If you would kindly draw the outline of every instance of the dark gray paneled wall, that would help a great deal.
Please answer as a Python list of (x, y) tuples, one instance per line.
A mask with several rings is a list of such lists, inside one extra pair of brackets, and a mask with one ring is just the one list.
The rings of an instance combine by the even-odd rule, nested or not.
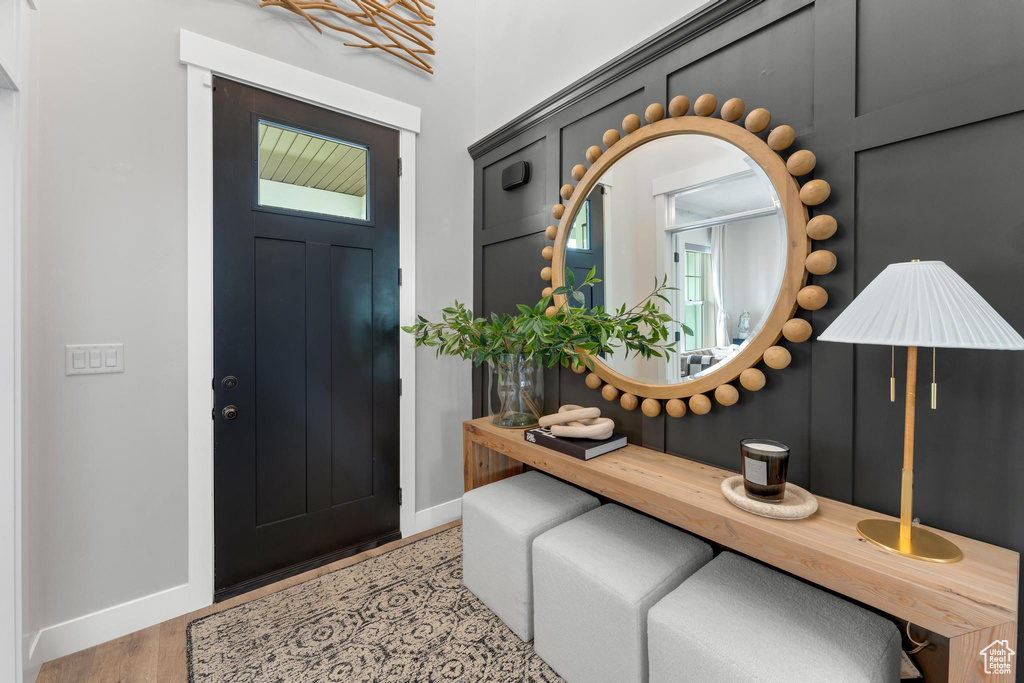
[[(798, 131), (795, 149), (809, 148), (819, 157), (815, 174), (830, 181), (834, 193), (821, 210), (837, 217), (840, 231), (826, 245), (840, 257), (837, 271), (815, 280), (830, 292), (829, 305), (808, 317), (818, 334), (886, 264), (915, 258), (944, 260), (971, 283), (1017, 329), (1024, 330), (1024, 43), (1024, 4), (1016, 0), (763, 0), (725, 0), (710, 13), (673, 27), (581, 80), (471, 147), (475, 160), (475, 306), (478, 311), (514, 311), (514, 303), (535, 303), (542, 287), (540, 250), (558, 191), (586, 149), (630, 112), (642, 115), (647, 103), (708, 92), (770, 109), (774, 124), (789, 123)], [(700, 416), (649, 419), (603, 400), (570, 371), (547, 373), (548, 407), (567, 402), (599, 403), (637, 444), (735, 469), (738, 439), (752, 434), (780, 439), (793, 446), (792, 479), (817, 493), (891, 514), (898, 514), (903, 406), (888, 402), (889, 349), (814, 342), (788, 346), (795, 356), (790, 369), (769, 373), (769, 387), (755, 395), (744, 391), (739, 405)], [(1024, 506), (1018, 502), (1024, 481), (1024, 352), (938, 352), (939, 411), (926, 409), (931, 353), (921, 353), (915, 513), (927, 524), (1022, 551), (1024, 547)], [(534, 175), (529, 185), (506, 193), (499, 185), (500, 169), (518, 159), (530, 159)], [(477, 374), (474, 385), (476, 414), (485, 411), (483, 375)], [(897, 376), (902, 377), (906, 361), (897, 354)]]

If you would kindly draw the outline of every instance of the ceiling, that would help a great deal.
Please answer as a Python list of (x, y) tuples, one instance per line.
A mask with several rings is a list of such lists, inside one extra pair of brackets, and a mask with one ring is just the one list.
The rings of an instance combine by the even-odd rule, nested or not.
[(259, 178), (357, 196), (365, 196), (367, 187), (367, 150), (361, 147), (271, 124), (259, 122)]
[(685, 190), (673, 196), (676, 224), (680, 225), (722, 216), (728, 216), (750, 211), (775, 208), (774, 192), (769, 181), (753, 171), (722, 177), (718, 182), (709, 182), (691, 190)]

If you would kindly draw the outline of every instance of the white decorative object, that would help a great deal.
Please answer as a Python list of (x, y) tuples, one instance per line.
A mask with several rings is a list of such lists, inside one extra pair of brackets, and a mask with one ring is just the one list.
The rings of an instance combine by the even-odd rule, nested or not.
[(600, 417), (593, 420), (587, 420), (588, 424), (576, 421), (565, 424), (558, 424), (550, 426), (550, 430), (556, 437), (579, 438), (586, 438), (594, 440), (603, 440), (611, 438), (614, 428), (614, 422), (609, 418)]
[(743, 478), (740, 474), (723, 480), (721, 487), (723, 493), (729, 502), (746, 511), (763, 517), (788, 520), (796, 520), (808, 517), (814, 513), (818, 507), (817, 499), (806, 490), (791, 483), (787, 483), (784, 500), (777, 503), (768, 503), (752, 499), (747, 497), (744, 489)]
[(899, 346), (1004, 350), (1024, 350), (1024, 339), (961, 277), (941, 261), (914, 261), (889, 265), (872, 281), (817, 339), (822, 341)]
[[(584, 406), (573, 404), (564, 404), (558, 409), (557, 413), (564, 413), (570, 411), (579, 410), (584, 408)], [(585, 422), (587, 420), (582, 420)]]
[(746, 339), (749, 337), (750, 319), (750, 314), (748, 310), (744, 309), (740, 314), (738, 323), (737, 336), (738, 339)]
[(600, 409), (596, 407), (586, 408), (575, 407), (572, 409), (563, 411), (561, 410), (557, 413), (543, 416), (539, 419), (538, 423), (540, 427), (550, 427), (555, 425), (566, 424), (577, 421), (587, 420), (600, 417), (601, 413)]
[(604, 440), (611, 437), (614, 429), (614, 421), (609, 418), (600, 417), (601, 413), (600, 408), (594, 407), (587, 408), (571, 404), (567, 404), (560, 407), (557, 413), (540, 417), (538, 423), (540, 427), (548, 428), (555, 437), (576, 438), (586, 438), (594, 440)]

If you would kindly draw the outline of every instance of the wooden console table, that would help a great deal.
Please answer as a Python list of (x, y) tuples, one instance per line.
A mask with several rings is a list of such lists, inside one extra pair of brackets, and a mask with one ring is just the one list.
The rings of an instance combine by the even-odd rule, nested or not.
[(882, 611), (949, 639), (948, 681), (956, 683), (1010, 679), (985, 675), (980, 651), (993, 641), (1006, 639), (1016, 648), (1019, 554), (1013, 551), (943, 532), (963, 550), (964, 560), (954, 564), (936, 564), (898, 556), (871, 545), (857, 534), (854, 524), (865, 517), (886, 517), (871, 511), (820, 497), (818, 511), (808, 519), (796, 521), (771, 520), (747, 513), (731, 505), (720, 491), (722, 480), (736, 473), (633, 445), (587, 462), (526, 442), (522, 430), (501, 429), (484, 418), (464, 422), (464, 482), (466, 491), (522, 472), (524, 464), (643, 512), (699, 536)]

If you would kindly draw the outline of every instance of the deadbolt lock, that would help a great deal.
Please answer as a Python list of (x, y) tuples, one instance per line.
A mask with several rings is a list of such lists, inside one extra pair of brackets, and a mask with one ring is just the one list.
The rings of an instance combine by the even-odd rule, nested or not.
[(235, 389), (238, 385), (238, 381), (237, 377), (229, 375), (223, 378), (222, 383), (222, 387), (226, 390), (231, 390)]
[(238, 415), (238, 408), (234, 405), (228, 405), (222, 410), (222, 414), (225, 420), (234, 420)]

